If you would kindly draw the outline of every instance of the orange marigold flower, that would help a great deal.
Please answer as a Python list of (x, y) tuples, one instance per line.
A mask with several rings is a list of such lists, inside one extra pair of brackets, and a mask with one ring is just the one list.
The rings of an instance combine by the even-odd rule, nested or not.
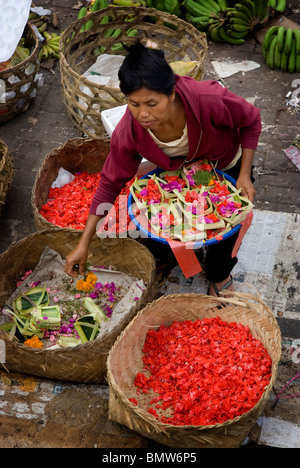
[(94, 273), (90, 272), (88, 272), (85, 276), (85, 278), (83, 279), (78, 280), (76, 284), (76, 289), (82, 291), (89, 292), (93, 290), (95, 285), (97, 281), (97, 277)]
[(24, 344), (24, 345), (28, 347), (39, 348), (43, 348), (43, 344), (42, 342), (38, 337), (34, 335), (35, 336), (33, 336), (25, 341)]

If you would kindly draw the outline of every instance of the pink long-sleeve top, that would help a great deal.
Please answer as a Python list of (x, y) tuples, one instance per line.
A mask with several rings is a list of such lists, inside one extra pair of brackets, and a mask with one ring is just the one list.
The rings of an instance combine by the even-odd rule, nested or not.
[(147, 130), (143, 128), (127, 109), (124, 115), (116, 127), (111, 139), (110, 152), (101, 171), (101, 177), (90, 207), (90, 214), (104, 214), (96, 210), (103, 203), (113, 203), (126, 183), (135, 176), (143, 157), (161, 169), (172, 171), (193, 160), (206, 159), (214, 163), (218, 162), (217, 167), (221, 170), (229, 165), (234, 158), (240, 145), (244, 148), (256, 149), (261, 131), (261, 125), (260, 110), (242, 98), (222, 86), (216, 81), (197, 81), (188, 77), (181, 77), (176, 75), (176, 93), (181, 97), (185, 109), (188, 133), (189, 154), (181, 157), (168, 157), (156, 144)]

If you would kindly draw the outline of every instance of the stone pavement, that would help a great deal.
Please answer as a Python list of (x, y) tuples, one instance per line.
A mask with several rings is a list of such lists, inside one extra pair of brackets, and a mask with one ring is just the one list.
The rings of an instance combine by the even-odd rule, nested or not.
[[(300, 75), (285, 73), (268, 69), (262, 56), (260, 44), (253, 37), (249, 37), (243, 46), (210, 43), (205, 79), (219, 79), (211, 61), (233, 62), (247, 59), (258, 63), (259, 67), (250, 71), (237, 73), (222, 80), (223, 84), (261, 109), (263, 129), (255, 160), (256, 196), (253, 225), (245, 237), (239, 253), (239, 262), (233, 272), (237, 291), (258, 292), (274, 313), (281, 329), (287, 356), (282, 367), (281, 380), (282, 386), (299, 371), (299, 361), (295, 363), (292, 359), (294, 348), (300, 341), (300, 294), (299, 290), (300, 268), (300, 173), (284, 152), (300, 132), (300, 112), (289, 103), (291, 93), (298, 92)], [(46, 155), (68, 139), (83, 135), (72, 125), (62, 101), (59, 67), (56, 63), (50, 71), (42, 67), (43, 83), (34, 102), (26, 113), (0, 126), (0, 136), (7, 144), (13, 157), (15, 168), (15, 178), (1, 216), (0, 252), (4, 251), (8, 246), (35, 231), (31, 203), (31, 191), (37, 173)], [(258, 423), (261, 429), (255, 439), (258, 443), (269, 446), (300, 447), (300, 399), (287, 399), (277, 405), (276, 411), (267, 413)], [(175, 266), (161, 290), (162, 294), (189, 292), (206, 293), (207, 285), (203, 277), (185, 279), (179, 269)], [(77, 18), (77, 11), (72, 8), (79, 2), (73, 0), (42, 0), (36, 3), (58, 12), (59, 32)], [(298, 0), (288, 1), (287, 17), (300, 24), (300, 17)], [(293, 392), (299, 394), (299, 380), (294, 383)]]

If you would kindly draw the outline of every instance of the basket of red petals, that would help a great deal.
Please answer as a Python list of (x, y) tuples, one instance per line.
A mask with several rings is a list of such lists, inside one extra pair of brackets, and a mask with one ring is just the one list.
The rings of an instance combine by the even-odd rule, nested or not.
[[(93, 139), (81, 138), (75, 138), (69, 140), (59, 147), (52, 150), (45, 158), (39, 170), (33, 187), (31, 199), (35, 223), (37, 230), (50, 229), (59, 227), (78, 231), (83, 231), (93, 195), (96, 189), (104, 163), (109, 152), (110, 142), (106, 139), (97, 138)], [(73, 181), (61, 187), (51, 187), (56, 180), (60, 169), (67, 171), (74, 176)]]
[(163, 296), (143, 308), (120, 335), (110, 351), (107, 364), (110, 391), (109, 412), (111, 419), (139, 433), (164, 445), (176, 448), (236, 448), (240, 446), (263, 411), (275, 380), (281, 353), (281, 334), (274, 315), (260, 297), (238, 292), (227, 298), (215, 298), (211, 296), (192, 294), (182, 294)]

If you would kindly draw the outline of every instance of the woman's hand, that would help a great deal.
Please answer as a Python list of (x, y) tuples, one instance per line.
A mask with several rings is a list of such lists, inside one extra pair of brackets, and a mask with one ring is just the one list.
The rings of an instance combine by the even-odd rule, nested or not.
[[(89, 215), (83, 233), (77, 246), (73, 250), (66, 258), (65, 263), (65, 267), (64, 271), (71, 277), (76, 277), (79, 275), (84, 275), (86, 269), (86, 265), (88, 254), (88, 250), (89, 244), (92, 238), (96, 232), (96, 227), (101, 217), (94, 215)], [(78, 272), (74, 267), (79, 264), (79, 268)]]
[(242, 189), (241, 191), (241, 195), (247, 198), (253, 203), (256, 193), (257, 193), (255, 188), (249, 176), (246, 176), (240, 175), (237, 180), (236, 183), (236, 188), (238, 189)]
[[(64, 270), (69, 276), (74, 277), (78, 277), (78, 275), (84, 275), (86, 269), (86, 265), (88, 254), (88, 247), (79, 243), (73, 250), (66, 258), (65, 263), (65, 268)], [(75, 269), (75, 265), (79, 265), (79, 270)]]
[(241, 195), (249, 199), (253, 203), (256, 194), (256, 190), (251, 180), (251, 170), (255, 152), (253, 149), (243, 148), (242, 150), (241, 163), (241, 167), (239, 175), (237, 179), (236, 184), (237, 189), (241, 189)]

